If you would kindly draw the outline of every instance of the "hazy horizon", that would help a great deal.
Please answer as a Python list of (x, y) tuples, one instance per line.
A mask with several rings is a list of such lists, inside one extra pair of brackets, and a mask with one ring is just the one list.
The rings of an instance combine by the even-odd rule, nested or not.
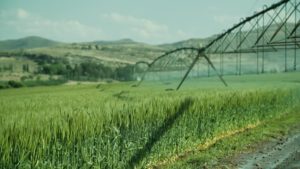
[(150, 2), (143, 2), (135, 0), (129, 2), (109, 1), (100, 1), (92, 0), (87, 3), (79, 0), (71, 1), (66, 0), (64, 1), (53, 0), (48, 2), (35, 0), (24, 1), (10, 0), (2, 0), (0, 3), (0, 40), (18, 39), (30, 36), (37, 36), (61, 42), (78, 42), (101, 41), (108, 41), (124, 39), (131, 39), (138, 42), (153, 44), (157, 44), (170, 43), (193, 38), (205, 38), (217, 34), (230, 27), (235, 23), (239, 22), (240, 18), (251, 15), (265, 4), (269, 5), (278, 1), (266, 0), (247, 0), (243, 1), (233, 0), (227, 2), (216, 0), (202, 2), (194, 0), (187, 2), (174, 1), (171, 3), (154, 0)]

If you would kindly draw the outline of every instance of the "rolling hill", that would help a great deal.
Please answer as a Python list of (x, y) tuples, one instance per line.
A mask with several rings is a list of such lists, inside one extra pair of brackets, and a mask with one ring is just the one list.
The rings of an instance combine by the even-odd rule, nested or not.
[(63, 44), (63, 43), (51, 40), (36, 36), (28, 36), (30, 37), (20, 38), (22, 39), (8, 40), (0, 41), (0, 50), (7, 50), (24, 49), (34, 48), (45, 47), (51, 47)]
[(91, 42), (91, 43), (99, 45), (118, 45), (133, 44), (142, 44), (142, 43), (134, 41), (135, 40), (129, 39), (119, 39), (121, 40), (109, 41), (97, 41)]

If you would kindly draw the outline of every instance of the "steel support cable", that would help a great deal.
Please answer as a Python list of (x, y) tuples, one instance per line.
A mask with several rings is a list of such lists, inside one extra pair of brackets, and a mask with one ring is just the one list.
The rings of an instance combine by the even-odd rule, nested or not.
[(204, 50), (204, 48), (201, 49), (203, 50), (199, 50), (197, 56), (196, 57), (189, 68), (185, 74), (183, 78), (177, 87), (176, 90), (179, 90), (181, 86), (185, 80), (192, 69), (196, 63), (199, 59), (201, 54)]
[(271, 23), (268, 23), (266, 28), (264, 28), (258, 39), (256, 41), (254, 45), (257, 45), (260, 41), (266, 34), (266, 33), (271, 26), (272, 26), (274, 21), (275, 21), (275, 17), (276, 19), (284, 8), (284, 6), (283, 6), (280, 11), (276, 14), (276, 16), (269, 21)]
[[(282, 22), (279, 26), (275, 32), (272, 36), (268, 43), (272, 42), (273, 40), (281, 30), (286, 23), (287, 25), (287, 22), (293, 14), (295, 12), (295, 8), (293, 7), (291, 7), (292, 9), (291, 13), (290, 10), (291, 10), (290, 8), (288, 13), (290, 14), (285, 18), (284, 22), (281, 18), (280, 18)], [(300, 3), (296, 6), (298, 7), (300, 4)]]
[(215, 52), (206, 52), (209, 53), (217, 53), (217, 52), (219, 49), (220, 48), (223, 46), (223, 42), (224, 44), (230, 34), (227, 34), (220, 43), (219, 47), (218, 45), (217, 48), (213, 51)]
[[(290, 7), (292, 8), (292, 11), (288, 10), (290, 11), (286, 13), (289, 13), (288, 17), (286, 17), (284, 21), (276, 31), (268, 43), (268, 44), (272, 44), (277, 43), (279, 42), (272, 42), (273, 40), (277, 35), (282, 28), (284, 26), (288, 23), (287, 22), (294, 13), (296, 13), (298, 8), (300, 4), (300, 1), (297, 5), (296, 1), (294, 5), (291, 1), (290, 3), (291, 3), (295, 6)], [(286, 35), (285, 39), (281, 40), (285, 42), (282, 42), (289, 45), (288, 43), (296, 43), (292, 45), (298, 45), (296, 46), (300, 47), (300, 43), (299, 45), (297, 42), (298, 41), (288, 42), (285, 40), (290, 38), (290, 36), (287, 37)], [(288, 32), (291, 34), (293, 34), (293, 30), (292, 32)], [(286, 31), (288, 31), (287, 29)], [(286, 33), (285, 31), (284, 33)]]
[[(257, 22), (253, 25), (251, 24), (252, 28), (249, 30), (241, 41), (237, 46), (237, 49), (239, 49), (246, 40), (251, 33), (253, 33), (253, 32), (255, 28), (258, 23)], [(252, 22), (248, 22), (250, 23)]]
[(184, 48), (179, 48), (165, 53), (152, 61), (149, 65), (150, 68), (152, 65), (153, 65), (159, 60), (173, 53), (174, 53), (184, 50), (193, 50), (198, 51), (199, 49), (200, 48), (190, 47), (182, 47)]
[[(166, 70), (168, 65), (171, 63), (171, 64), (175, 62), (177, 62), (177, 60), (175, 59), (169, 59), (167, 63), (166, 61), (166, 63), (163, 67), (164, 69), (162, 70)], [(192, 53), (188, 54), (187, 58), (191, 58), (189, 57), (193, 55), (193, 51), (190, 52)], [(179, 55), (178, 53), (177, 56)], [(185, 52), (187, 52), (186, 50)], [(184, 52), (184, 51), (183, 50), (183, 52)], [(172, 61), (174, 62), (171, 62)], [(186, 66), (187, 66), (187, 65), (186, 64)]]
[(228, 86), (226, 82), (221, 75), (220, 75), (215, 67), (207, 55), (203, 54), (203, 56), (206, 60), (208, 63), (213, 69), (216, 73), (217, 75), (226, 87), (227, 86)]
[(157, 61), (168, 56), (168, 55), (184, 50), (190, 50), (199, 51), (200, 49), (192, 47), (182, 47), (184, 48), (180, 48), (167, 52), (153, 60), (149, 65), (148, 63), (148, 68), (142, 76), (141, 79), (138, 83), (139, 84), (134, 85), (134, 87), (138, 87), (143, 81), (144, 80), (147, 73), (153, 66)]
[[(289, 36), (289, 38), (295, 33), (297, 29), (300, 25), (300, 21), (299, 19), (297, 23), (295, 23), (295, 26), (292, 30)], [(296, 14), (294, 15), (297, 15), (297, 12), (297, 11), (298, 11), (299, 13), (299, 9), (295, 7), (296, 10), (298, 10), (294, 13)], [(296, 6), (296, 0), (295, 2), (295, 6)], [(297, 17), (294, 18), (297, 19)], [(299, 1), (299, 3), (300, 3), (300, 2)]]
[(289, 37), (293, 37), (292, 36), (296, 31), (299, 27), (300, 25), (300, 20), (298, 20), (297, 24), (296, 24), (291, 33)]
[[(236, 50), (232, 47), (231, 46), (234, 40), (236, 40), (236, 36), (237, 37), (239, 33), (239, 29), (238, 31), (234, 33), (234, 36), (224, 49), (224, 53), (230, 46), (233, 50)], [(242, 26), (241, 24), (241, 27), (237, 27), (241, 29), (242, 29), (246, 23), (245, 22)]]
[[(174, 61), (177, 62), (176, 58), (175, 59), (170, 59), (165, 63), (167, 64), (163, 65), (163, 67), (164, 69), (162, 70), (166, 70), (167, 66), (171, 63), (175, 63), (170, 61)], [(191, 52), (188, 54), (187, 53), (187, 58), (194, 59), (189, 57), (193, 55), (193, 51), (189, 51)], [(181, 57), (179, 55), (181, 54), (179, 53), (174, 53), (172, 54), (177, 54), (177, 56), (176, 57)], [(188, 53), (188, 50), (184, 50), (180, 52), (184, 52)], [(185, 53), (182, 54), (185, 55)]]
[(225, 86), (229, 86), (227, 84), (221, 75), (220, 75), (215, 67), (211, 61), (208, 56), (203, 53), (204, 52), (204, 48), (203, 48), (201, 49), (200, 49), (197, 56), (194, 60), (189, 68), (181, 81), (176, 89), (177, 90), (179, 90), (185, 80), (188, 76), (190, 72), (194, 66), (201, 56), (204, 57), (207, 62), (209, 66), (211, 66)]
[(207, 45), (203, 48), (207, 49), (208, 48), (216, 42), (223, 38), (226, 34), (230, 33), (237, 28), (245, 23), (250, 21), (263, 14), (271, 10), (281, 6), (282, 5), (290, 1), (291, 0), (281, 0), (281, 1), (277, 3), (272, 5), (266, 9), (263, 10), (249, 17), (245, 18), (245, 20), (235, 25), (229, 29), (225, 32), (220, 35), (212, 41)]
[[(217, 53), (217, 51), (221, 48), (219, 47), (225, 46), (223, 45), (229, 43), (229, 40), (233, 37), (231, 36), (235, 36), (234, 35), (230, 33), (228, 34), (221, 39), (219, 39), (221, 40), (215, 43), (215, 44), (211, 46), (207, 49), (206, 48), (206, 53)], [(216, 46), (214, 50), (213, 47), (215, 46)]]
[[(285, 14), (284, 20), (280, 15), (282, 12), (281, 13), (280, 12), (278, 16), (274, 18), (274, 24), (272, 24), (269, 26), (276, 25), (279, 27), (281, 26), (281, 24), (285, 22), (285, 18), (288, 16), (286, 16), (287, 10), (286, 8), (287, 4), (285, 4), (284, 10), (285, 8), (284, 16)], [(272, 17), (271, 15), (267, 13), (269, 17), (273, 18)], [(286, 32), (280, 29), (278, 30), (281, 31), (284, 33)], [(279, 19), (280, 20), (278, 24), (278, 21), (275, 19)], [(291, 9), (292, 11), (292, 8), (290, 8), (289, 11), (289, 13)], [(267, 37), (270, 39), (272, 38)], [(265, 35), (268, 36), (268, 34)], [(284, 24), (283, 25), (284, 27)]]

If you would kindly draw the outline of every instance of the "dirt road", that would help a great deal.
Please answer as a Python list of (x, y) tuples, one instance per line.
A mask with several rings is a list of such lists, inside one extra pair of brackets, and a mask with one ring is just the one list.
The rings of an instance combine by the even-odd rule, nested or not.
[(271, 169), (275, 168), (294, 169), (300, 169), (300, 131), (296, 133), (290, 135), (283, 138), (275, 139), (265, 145), (258, 147), (263, 147), (253, 153), (241, 155), (240, 159), (238, 159), (238, 163), (237, 168), (244, 169)]

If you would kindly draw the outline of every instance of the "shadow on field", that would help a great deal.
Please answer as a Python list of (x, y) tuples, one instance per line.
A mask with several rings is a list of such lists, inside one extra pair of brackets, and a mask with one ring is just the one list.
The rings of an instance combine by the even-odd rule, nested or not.
[(130, 159), (128, 163), (127, 168), (133, 168), (139, 164), (148, 154), (151, 150), (154, 145), (162, 138), (167, 131), (171, 129), (176, 120), (192, 105), (193, 101), (189, 98), (187, 98), (181, 103), (178, 109), (178, 111), (168, 118), (165, 119), (161, 126), (160, 126), (155, 130), (154, 130), (150, 136), (150, 137), (142, 149), (138, 150)]
[(113, 97), (115, 97), (121, 100), (129, 101), (134, 99), (133, 98), (128, 96), (128, 94), (131, 92), (127, 91), (121, 91), (121, 92), (114, 94)]

